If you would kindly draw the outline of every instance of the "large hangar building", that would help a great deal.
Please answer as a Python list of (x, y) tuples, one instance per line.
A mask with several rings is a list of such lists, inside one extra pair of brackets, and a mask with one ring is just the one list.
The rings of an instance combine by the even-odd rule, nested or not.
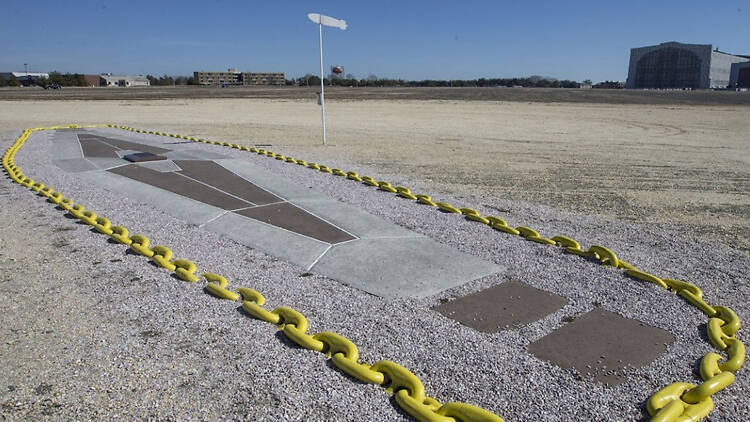
[(709, 44), (687, 44), (675, 42), (668, 42), (657, 45), (631, 49), (630, 62), (626, 88), (635, 89), (702, 89), (727, 88), (730, 84), (730, 75), (732, 64), (750, 61), (750, 56), (744, 56), (734, 55), (720, 51)]

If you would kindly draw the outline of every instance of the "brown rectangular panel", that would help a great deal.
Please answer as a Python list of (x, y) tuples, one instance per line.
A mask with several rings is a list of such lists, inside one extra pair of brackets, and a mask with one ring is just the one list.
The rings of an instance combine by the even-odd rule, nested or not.
[(236, 211), (238, 214), (279, 227), (329, 243), (333, 244), (355, 239), (355, 237), (309, 213), (304, 210), (289, 203), (282, 203), (263, 206)]
[(109, 145), (105, 144), (93, 139), (83, 138), (79, 138), (79, 142), (81, 146), (84, 157), (97, 157), (118, 158), (120, 157), (116, 154), (117, 149)]
[(564, 307), (567, 303), (566, 299), (555, 294), (535, 288), (522, 282), (511, 280), (484, 290), (443, 303), (433, 308), (440, 313), (461, 323), (482, 332), (492, 333), (513, 326), (531, 323)]
[(171, 151), (171, 150), (152, 146), (134, 142), (94, 135), (89, 135), (81, 134), (78, 139), (86, 139), (97, 140), (123, 150), (132, 150), (144, 152), (149, 152), (155, 154), (159, 154)]
[(158, 172), (151, 169), (136, 165), (127, 165), (107, 170), (110, 172), (135, 180), (205, 203), (217, 207), (227, 210), (237, 209), (250, 206), (252, 205), (238, 198), (230, 196), (210, 187), (175, 173), (167, 172)]
[(596, 309), (579, 317), (548, 335), (528, 345), (529, 352), (538, 357), (566, 369), (573, 368), (582, 374), (609, 385), (621, 384), (625, 379), (620, 372), (627, 367), (636, 368), (649, 364), (667, 349), (667, 345), (674, 341), (674, 336), (667, 331), (600, 309)]
[(188, 176), (257, 205), (264, 205), (283, 201), (283, 199), (278, 197), (230, 171), (218, 164), (212, 161), (184, 160), (174, 161), (182, 169), (181, 173)]

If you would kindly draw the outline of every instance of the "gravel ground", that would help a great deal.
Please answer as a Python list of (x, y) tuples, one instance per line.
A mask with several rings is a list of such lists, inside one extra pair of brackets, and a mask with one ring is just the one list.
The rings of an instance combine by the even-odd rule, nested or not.
[[(108, 218), (173, 249), (176, 256), (194, 260), (200, 270), (224, 274), (234, 287), (251, 286), (265, 294), (269, 308), (281, 305), (295, 307), (309, 318), (312, 331), (337, 331), (357, 343), (363, 360), (395, 359), (423, 380), (428, 394), (443, 402), (458, 400), (485, 407), (509, 421), (642, 420), (645, 400), (664, 385), (677, 381), (700, 382), (693, 372), (700, 357), (712, 349), (705, 336), (705, 317), (678, 297), (551, 247), (535, 244), (344, 179), (245, 152), (225, 149), (221, 152), (243, 158), (322, 193), (466, 252), (508, 267), (508, 273), (481, 279), (425, 299), (386, 301), (319, 276), (301, 277), (304, 270), (89, 184), (82, 176), (67, 174), (49, 163), (55, 151), (48, 132), (35, 134), (15, 160), (24, 171)], [(390, 421), (409, 420), (380, 387), (358, 383), (336, 371), (320, 354), (295, 347), (271, 326), (245, 316), (235, 303), (215, 299), (201, 292), (201, 285), (182, 282), (95, 233), (7, 179), (2, 179), (0, 263), (3, 267), (0, 302), (5, 315), (0, 346), (0, 418), (9, 420), (130, 419), (179, 420), (271, 420)], [(745, 322), (750, 315), (748, 257), (725, 246), (698, 241), (690, 234), (665, 228), (573, 214), (541, 206), (492, 198), (440, 197), (457, 205), (474, 205), (481, 213), (501, 216), (514, 225), (529, 225), (544, 235), (567, 234), (585, 245), (600, 244), (613, 248), (621, 258), (659, 276), (685, 279), (701, 285), (709, 302), (732, 307)], [(610, 388), (530, 356), (525, 346), (597, 306), (672, 332), (677, 339), (652, 365), (629, 372), (627, 382)], [(568, 306), (534, 323), (492, 334), (479, 333), (429, 309), (440, 302), (502, 282), (513, 278), (568, 298)], [(716, 409), (708, 421), (746, 421), (750, 419), (748, 367), (737, 372), (737, 382), (715, 397)], [(411, 186), (414, 193), (430, 192), (428, 187), (369, 168), (353, 168), (344, 161), (325, 164)], [(4, 149), (18, 132), (2, 134)], [(279, 152), (295, 156), (294, 146)]]

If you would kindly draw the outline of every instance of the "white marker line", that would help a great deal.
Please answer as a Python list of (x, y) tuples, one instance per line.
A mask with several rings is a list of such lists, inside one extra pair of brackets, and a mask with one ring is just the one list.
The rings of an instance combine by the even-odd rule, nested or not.
[(205, 222), (200, 224), (198, 227), (201, 228), (206, 225), (232, 211), (223, 211), (223, 212), (216, 216), (210, 219)]
[(243, 209), (250, 209), (262, 207), (266, 206), (284, 204), (289, 202), (285, 201), (277, 201), (279, 202), (275, 202), (264, 204), (256, 205), (248, 207), (242, 208)]
[(79, 149), (81, 153), (81, 157), (86, 161), (88, 162), (98, 170), (102, 170), (99, 167), (87, 158), (83, 151), (81, 141), (79, 135), (80, 134), (76, 134), (76, 138), (78, 143)]
[(314, 260), (306, 269), (306, 271), (310, 271), (319, 261), (333, 246), (334, 245), (329, 245), (323, 252), (323, 253)]

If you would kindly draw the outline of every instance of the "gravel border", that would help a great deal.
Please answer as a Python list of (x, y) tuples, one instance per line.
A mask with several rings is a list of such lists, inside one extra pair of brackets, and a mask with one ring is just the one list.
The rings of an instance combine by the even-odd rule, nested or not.
[[(428, 394), (443, 402), (464, 401), (494, 411), (508, 421), (641, 420), (645, 399), (662, 387), (674, 381), (699, 382), (693, 370), (701, 356), (712, 349), (705, 336), (705, 316), (679, 298), (650, 285), (623, 276), (621, 271), (601, 267), (553, 248), (511, 236), (349, 180), (245, 152), (222, 147), (222, 154), (247, 160), (295, 182), (465, 252), (510, 268), (506, 274), (487, 277), (424, 299), (386, 301), (320, 276), (300, 277), (304, 270), (206, 231), (87, 183), (83, 175), (66, 174), (51, 164), (55, 150), (49, 132), (35, 133), (15, 159), (24, 172), (135, 232), (147, 234), (154, 244), (167, 244), (178, 256), (194, 260), (200, 270), (222, 274), (236, 287), (247, 285), (264, 293), (270, 307), (288, 305), (307, 315), (312, 331), (337, 331), (357, 343), (363, 360), (393, 359), (420, 376)], [(109, 399), (124, 404), (125, 414), (143, 418), (142, 402), (158, 418), (190, 419), (315, 420), (409, 420), (379, 387), (360, 384), (327, 366), (321, 355), (294, 347), (271, 327), (241, 315), (236, 304), (193, 293), (200, 287), (172, 279), (168, 272), (149, 266), (142, 257), (124, 254), (125, 247), (109, 244), (82, 226), (65, 234), (79, 250), (67, 259), (74, 267), (99, 260), (123, 259), (102, 269), (104, 276), (80, 282), (107, 315), (118, 315), (121, 332), (93, 348), (89, 338), (72, 338), (70, 355), (89, 355), (101, 361), (131, 359), (131, 366), (101, 367), (96, 387), (123, 391), (126, 374), (134, 370), (185, 375), (194, 384), (180, 388), (177, 381), (163, 385), (140, 386), (135, 393)], [(696, 241), (687, 234), (603, 218), (566, 213), (547, 207), (493, 198), (439, 198), (478, 209), (479, 213), (498, 215), (513, 225), (529, 225), (544, 235), (566, 234), (586, 245), (599, 244), (612, 248), (621, 258), (659, 276), (685, 279), (701, 286), (709, 302), (732, 307), (743, 320), (750, 314), (747, 268), (750, 260), (732, 249)], [(627, 382), (612, 388), (586, 380), (527, 354), (526, 345), (563, 325), (566, 318), (582, 314), (597, 306), (669, 331), (677, 338), (653, 364), (628, 373)], [(429, 309), (437, 303), (502, 282), (510, 277), (566, 297), (569, 302), (563, 309), (529, 325), (490, 334), (479, 333)], [(741, 369), (734, 384), (716, 396), (711, 420), (745, 421), (750, 414), (748, 369)], [(416, 193), (429, 192), (427, 187), (367, 168), (354, 169), (339, 161), (325, 164), (409, 186)], [(30, 212), (53, 207), (25, 191), (9, 205)], [(154, 136), (104, 128), (100, 131), (135, 139)], [(136, 284), (116, 280), (125, 272), (141, 279)], [(142, 333), (150, 330), (161, 333), (143, 345)], [(197, 144), (194, 148), (216, 150), (216, 146)], [(296, 156), (294, 150), (277, 152)]]

